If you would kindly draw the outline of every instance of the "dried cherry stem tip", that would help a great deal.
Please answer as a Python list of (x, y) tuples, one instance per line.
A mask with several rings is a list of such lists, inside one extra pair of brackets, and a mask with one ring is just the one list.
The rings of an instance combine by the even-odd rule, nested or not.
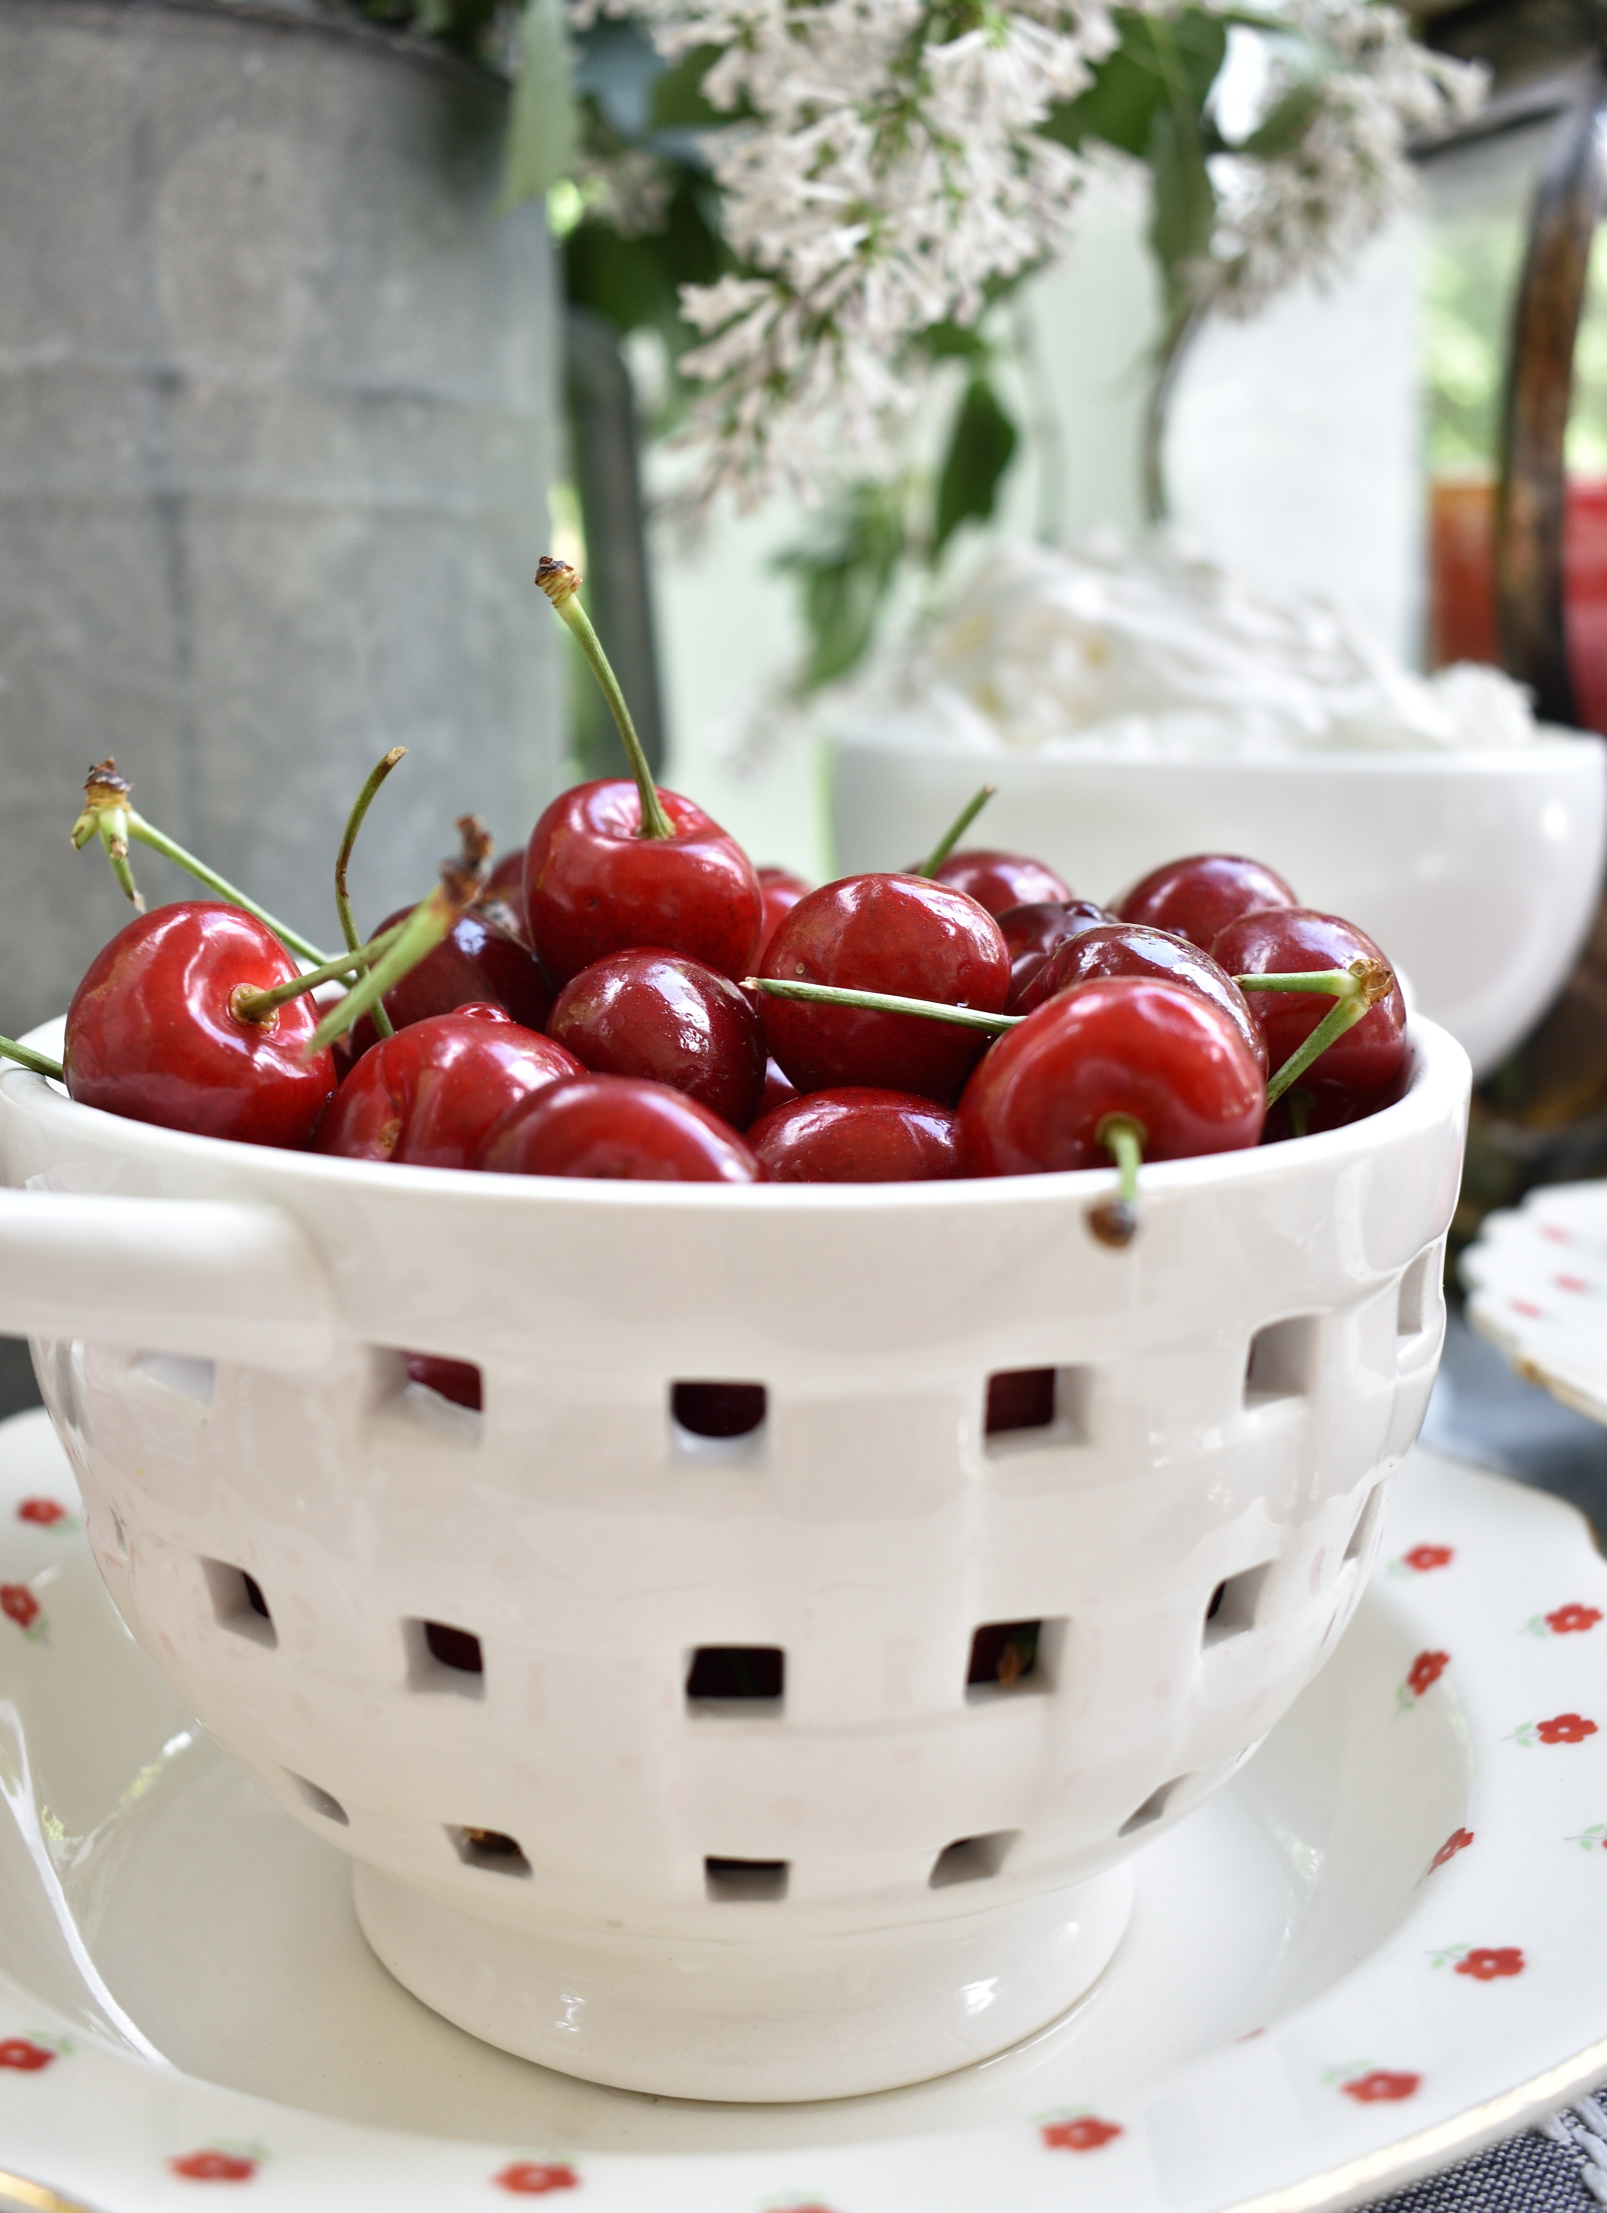
[(325, 1017), (303, 1050), (304, 1060), (326, 1049), (382, 1001), (384, 994), (443, 941), (459, 917), (475, 902), (488, 877), (492, 841), (477, 817), (467, 815), (457, 820), (462, 844), (461, 853), (442, 865), (440, 884), (396, 928), (388, 947), (348, 994)]
[(998, 787), (986, 783), (968, 802), (924, 862), (909, 873), (924, 878), (933, 878), (954, 849), (965, 832), (995, 794)]
[(35, 1073), (60, 1081), (64, 1080), (63, 1064), (7, 1037), (0, 1036), (0, 1057), (11, 1060)]
[[(390, 749), (370, 772), (350, 812), (335, 863), (334, 884), (337, 912), (347, 949), (355, 951), (361, 943), (347, 887), (347, 870), (358, 833), (373, 798), (390, 773), (405, 755), (406, 747), (397, 746)], [(381, 1037), (393, 1036), (395, 1030), (381, 1004), (373, 1009), (374, 1024)]]
[(663, 807), (625, 698), (591, 623), (577, 597), (582, 578), (570, 564), (545, 554), (538, 564), (535, 581), (577, 641), (605, 697), (624, 746), (640, 795), (641, 835), (660, 839), (674, 836), (674, 827)]
[(93, 835), (100, 835), (114, 872), (129, 897), (142, 912), (144, 907), (127, 861), (128, 839), (143, 843), (177, 865), (220, 898), (259, 919), (293, 954), (318, 963), (326, 957), (319, 948), (277, 920), (271, 913), (138, 814), (129, 802), (130, 785), (117, 772), (111, 758), (93, 767), (85, 783), (85, 805), (71, 831), (74, 848), (81, 849)]
[(1000, 1035), (1015, 1027), (1024, 1017), (992, 1013), (977, 1009), (888, 994), (781, 979), (750, 977), (743, 979), (743, 987), (791, 1000), (859, 1008), (885, 1013), (907, 1014), (986, 1031), (991, 1035)]
[(1147, 1130), (1135, 1117), (1119, 1113), (1105, 1115), (1095, 1129), (1095, 1139), (1116, 1161), (1118, 1172), (1118, 1192), (1090, 1208), (1087, 1218), (1091, 1233), (1101, 1242), (1118, 1249), (1130, 1243), (1138, 1230), (1138, 1174)]
[(1266, 1100), (1270, 1109), (1331, 1045), (1346, 1033), (1393, 990), (1395, 978), (1386, 964), (1367, 956), (1359, 956), (1346, 970), (1292, 977), (1240, 979), (1241, 987), (1247, 982), (1263, 986), (1330, 991), (1337, 1002), (1268, 1082)]
[(275, 987), (254, 991), (243, 985), (230, 996), (230, 1011), (237, 1019), (249, 1022), (263, 1022), (280, 1006), (328, 982), (358, 974), (381, 956), (400, 934), (404, 924), (397, 923), (351, 953), (334, 958)]

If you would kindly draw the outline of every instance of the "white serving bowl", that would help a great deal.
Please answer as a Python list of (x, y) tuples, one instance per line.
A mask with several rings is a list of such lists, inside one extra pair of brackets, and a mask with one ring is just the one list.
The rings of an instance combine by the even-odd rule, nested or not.
[[(1293, 1144), (1147, 1168), (1137, 1239), (1113, 1252), (1086, 1227), (1108, 1173), (868, 1188), (629, 1185), (399, 1169), (221, 1143), (114, 1119), (16, 1067), (1, 1077), (0, 1282), (0, 1328), (31, 1334), (48, 1406), (82, 1484), (90, 1544), (133, 1636), (267, 1793), (354, 1859), (358, 1915), (381, 1959), (426, 2002), (480, 2036), (562, 2070), (629, 2087), (698, 2098), (821, 2098), (917, 2080), (995, 2052), (1054, 2018), (1102, 1971), (1124, 1926), (1131, 1852), (1237, 1768), (1331, 1652), (1367, 1575), (1387, 1476), (1416, 1436), (1441, 1347), (1441, 1251), (1457, 1188), (1469, 1071), (1455, 1040), (1421, 1023), (1407, 1096), (1369, 1121)], [(762, 1382), (767, 1419), (742, 1439), (692, 1437), (670, 1415), (675, 1380)], [(690, 1694), (694, 1654), (731, 1647), (785, 1654), (780, 1697), (703, 1701)], [(990, 1374), (1054, 1368), (1054, 1421), (990, 1438), (982, 1418)], [(968, 1683), (979, 1628), (1040, 1623), (1036, 1662), (1014, 1687)], [(401, 1347), (475, 1361), (485, 1378), (482, 1415), (407, 1382)], [(450, 1664), (429, 1624), (478, 1638), (481, 1672)]]
[(907, 724), (898, 732), (869, 727), (844, 733), (836, 743), (833, 817), (838, 863), (845, 873), (910, 864), (985, 779), (999, 790), (967, 842), (1033, 853), (1060, 871), (1080, 895), (1111, 900), (1164, 860), (1212, 849), (1249, 854), (1283, 873), (1306, 905), (1343, 915), (1370, 933), (1410, 980), (1420, 1008), (1460, 1039), (1478, 1076), (1490, 1071), (1539, 1019), (1574, 965), (1600, 900), (1607, 843), (1607, 746), (1597, 737), (1559, 733), (1522, 748), (1481, 752), (1316, 752), (1249, 759), (1137, 760), (1113, 752), (1074, 759), (968, 753), (912, 741)]

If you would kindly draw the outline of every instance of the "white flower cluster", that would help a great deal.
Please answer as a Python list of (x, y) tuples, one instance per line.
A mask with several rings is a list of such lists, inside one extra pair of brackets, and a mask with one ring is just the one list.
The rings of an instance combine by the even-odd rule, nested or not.
[(1432, 138), (1476, 110), (1485, 92), (1484, 71), (1433, 53), (1413, 40), (1405, 17), (1389, 6), (1346, 0), (1288, 0), (1280, 12), (1331, 58), (1331, 65), (1309, 84), (1311, 111), (1288, 147), (1260, 158), (1228, 153), (1211, 162), (1219, 209), (1210, 258), (1194, 271), (1201, 299), (1231, 315), (1247, 318), (1294, 278), (1326, 274), (1365, 241), (1403, 200), (1411, 182), (1406, 150), (1413, 138)]
[[(703, 464), (688, 501), (699, 508), (725, 490), (749, 507), (781, 487), (815, 498), (885, 451), (889, 432), (918, 401), (923, 379), (915, 339), (938, 323), (974, 324), (997, 286), (1051, 257), (1065, 242), (1087, 171), (1081, 159), (1040, 132), (1053, 107), (1075, 96), (1119, 39), (1111, 0), (571, 0), (577, 21), (617, 12), (645, 22), (668, 60), (713, 49), (703, 93), (732, 123), (710, 137), (710, 157), (724, 197), (724, 229), (744, 272), (683, 290), (683, 313), (703, 339), (680, 364), (703, 388), (687, 434)], [(1283, 0), (1286, 17), (1333, 52), (1334, 64), (1318, 82), (1309, 123), (1279, 158), (1222, 157), (1223, 224), (1198, 278), (1202, 294), (1246, 313), (1292, 275), (1325, 263), (1366, 236), (1402, 193), (1408, 135), (1445, 119), (1477, 76), (1414, 45), (1402, 15), (1375, 0)], [(1186, 0), (1147, 0), (1147, 13), (1175, 14)]]

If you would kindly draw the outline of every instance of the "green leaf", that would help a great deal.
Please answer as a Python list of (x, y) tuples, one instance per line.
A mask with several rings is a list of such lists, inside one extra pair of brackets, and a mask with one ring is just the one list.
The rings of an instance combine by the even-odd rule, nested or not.
[(1045, 134), (1073, 147), (1093, 137), (1140, 158), (1148, 158), (1155, 113), (1163, 106), (1201, 118), (1226, 52), (1226, 28), (1221, 18), (1194, 7), (1169, 20), (1123, 9), (1115, 15), (1121, 43), (1095, 71), (1093, 83), (1075, 100), (1057, 109), (1044, 128)]
[(570, 79), (569, 54), (560, 0), (526, 0), (520, 28), (520, 65), (513, 92), (504, 155), (502, 201), (505, 208), (542, 197), (573, 163), (577, 144), (577, 125)]
[(958, 526), (968, 520), (987, 520), (994, 512), (999, 488), (1018, 444), (1018, 433), (985, 377), (977, 376), (969, 383), (958, 410), (948, 452), (937, 487), (931, 553), (934, 563)]
[(863, 657), (907, 549), (902, 490), (897, 484), (860, 483), (823, 515), (810, 538), (776, 556), (774, 567), (801, 580), (804, 618), (810, 644), (799, 688), (806, 693), (847, 674)]

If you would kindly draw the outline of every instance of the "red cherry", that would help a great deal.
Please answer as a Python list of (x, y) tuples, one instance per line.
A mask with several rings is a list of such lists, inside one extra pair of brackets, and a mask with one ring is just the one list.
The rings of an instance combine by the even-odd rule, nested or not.
[(1118, 977), (1087, 982), (1047, 1002), (996, 1043), (969, 1082), (959, 1104), (962, 1157), (970, 1174), (993, 1175), (1081, 1169), (1110, 1163), (1099, 1129), (1109, 1115), (1128, 1116), (1143, 1127), (1143, 1153), (1148, 1160), (1180, 1158), (1254, 1146), (1264, 1117), (1264, 1083), (1258, 1066), (1232, 1020), (1201, 993), (1168, 981)]
[(773, 1058), (766, 1060), (764, 1086), (756, 1118), (799, 1096), (797, 1090)]
[(1008, 909), (996, 917), (1012, 960), (1011, 981), (1006, 1003), (1007, 1012), (1025, 1011), (1020, 1001), (1051, 953), (1061, 944), (1089, 928), (1116, 919), (1091, 901), (1074, 900), (1067, 902), (1035, 902)]
[(546, 969), (560, 985), (606, 954), (647, 945), (685, 953), (728, 977), (741, 978), (751, 971), (762, 927), (762, 897), (756, 872), (740, 846), (690, 801), (661, 788), (657, 796), (674, 830), (667, 838), (641, 836), (641, 800), (634, 780), (606, 779), (577, 785), (550, 803), (531, 833), (526, 862), (526, 909), (531, 932)]
[(237, 992), (269, 989), (298, 976), (298, 966), (267, 927), (237, 907), (185, 900), (147, 912), (126, 924), (90, 963), (68, 1010), (64, 1059), (66, 1088), (77, 1102), (147, 1123), (240, 1142), (296, 1148), (305, 1143), (334, 1087), (334, 1063), (326, 1051), (301, 1059), (320, 1017), (310, 995), (290, 1000), (259, 1023), (240, 1019), (230, 1009)]
[(763, 905), (760, 957), (768, 946), (782, 920), (811, 889), (807, 881), (797, 874), (777, 866), (764, 866), (757, 870)]
[[(471, 910), (459, 916), (443, 941), (384, 995), (384, 1007), (396, 1031), (471, 1004), (490, 1004), (504, 1009), (513, 1021), (532, 1031), (544, 1031), (554, 1003), (554, 989), (530, 949), (482, 911)], [(348, 1066), (372, 1047), (379, 1035), (366, 1015), (353, 1026), (342, 1057)], [(404, 919), (412, 910), (406, 907), (387, 917), (375, 935)]]
[(1297, 895), (1282, 877), (1259, 862), (1238, 856), (1206, 854), (1173, 861), (1145, 876), (1116, 906), (1118, 918), (1170, 931), (1209, 951), (1219, 933), (1239, 917), (1266, 908), (1291, 908), (1298, 905)]
[(937, 1180), (960, 1174), (956, 1114), (924, 1097), (883, 1088), (844, 1087), (816, 1092), (781, 1105), (753, 1125), (747, 1137), (770, 1181), (854, 1183)]
[(427, 1387), (452, 1402), (474, 1411), (481, 1411), (483, 1403), (482, 1376), (478, 1366), (441, 1356), (408, 1352), (405, 1357), (409, 1380)]
[(1232, 977), (1211, 956), (1184, 939), (1144, 925), (1113, 922), (1090, 927), (1056, 948), (1013, 1010), (1026, 1015), (1057, 992), (1103, 976), (1146, 976), (1168, 980), (1200, 992), (1230, 1017), (1265, 1077), (1267, 1070), (1267, 1048), (1253, 1011)]
[(585, 969), (563, 987), (546, 1028), (592, 1072), (646, 1078), (672, 1087), (699, 1101), (735, 1128), (745, 1128), (759, 1109), (767, 1059), (759, 1021), (746, 995), (728, 978), (689, 957), (652, 948), (637, 948), (608, 956)]
[(611, 1179), (744, 1183), (760, 1181), (759, 1164), (742, 1138), (699, 1103), (660, 1083), (612, 1075), (583, 1074), (564, 1079), (509, 1110), (484, 1143), (478, 1165), (488, 1171)]
[(480, 910), (499, 927), (510, 932), (527, 945), (530, 939), (524, 899), (525, 844), (520, 844), (494, 865), (478, 903)]
[(995, 917), (1024, 904), (1072, 902), (1074, 894), (1057, 874), (1031, 857), (984, 849), (961, 850), (951, 853), (933, 873), (935, 879), (967, 893)]
[[(1404, 1085), (1409, 1063), (1405, 1004), (1398, 985), (1330, 1046), (1298, 1081), (1313, 1097), (1307, 1126), (1314, 1130), (1339, 1126), (1392, 1102)], [(1212, 958), (1232, 976), (1344, 969), (1359, 957), (1383, 962), (1381, 951), (1365, 933), (1339, 918), (1294, 907), (1262, 911), (1229, 925), (1212, 945)], [(1319, 993), (1252, 990), (1245, 995), (1266, 1041), (1270, 1070), (1277, 1071), (1335, 1006), (1333, 998)]]
[[(787, 916), (764, 957), (763, 977), (887, 993), (997, 1013), (1002, 1010), (1009, 982), (1008, 953), (997, 923), (967, 895), (926, 878), (893, 874), (852, 876), (814, 891)], [(770, 1052), (801, 1092), (852, 1085), (900, 1089), (950, 1103), (988, 1043), (986, 1033), (923, 1017), (784, 1000), (766, 995), (761, 1015)]]
[(500, 1007), (472, 1006), (413, 1023), (372, 1048), (354, 1067), (327, 1108), (314, 1144), (319, 1153), (423, 1167), (470, 1168), (485, 1134), (512, 1105), (540, 1087), (580, 1071), (581, 1063), (561, 1044), (512, 1022)]

